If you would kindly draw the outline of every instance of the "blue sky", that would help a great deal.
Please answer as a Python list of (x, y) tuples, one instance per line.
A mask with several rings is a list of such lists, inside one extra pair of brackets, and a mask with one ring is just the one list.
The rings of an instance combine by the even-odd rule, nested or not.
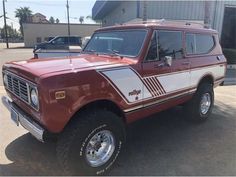
[[(7, 20), (7, 24), (10, 25), (12, 24), (14, 28), (19, 28), (18, 20), (15, 16), (15, 9), (21, 7), (29, 7), (33, 12), (34, 13), (38, 12), (44, 14), (48, 20), (50, 16), (54, 16), (52, 17), (57, 18), (62, 22), (67, 22), (66, 9), (66, 0), (7, 0), (7, 2), (5, 3), (7, 15), (10, 19)], [(95, 2), (95, 0), (69, 0), (70, 12), (70, 17), (71, 15), (70, 22), (73, 23), (79, 23), (79, 19), (77, 19), (81, 16), (85, 16), (85, 17), (92, 14), (92, 8)], [(2, 0), (0, 2), (0, 16), (3, 14)], [(4, 22), (2, 17), (0, 20), (0, 27), (2, 27)], [(85, 22), (88, 23), (94, 23), (94, 22), (85, 18)]]

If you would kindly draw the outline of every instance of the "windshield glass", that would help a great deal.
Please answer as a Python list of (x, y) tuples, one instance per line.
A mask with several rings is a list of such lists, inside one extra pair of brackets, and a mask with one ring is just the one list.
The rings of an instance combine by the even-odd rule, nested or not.
[(138, 56), (145, 38), (147, 31), (145, 30), (124, 30), (126, 31), (99, 32), (94, 34), (85, 48), (84, 48), (83, 52), (95, 52), (99, 54), (117, 54), (121, 56), (135, 57)]

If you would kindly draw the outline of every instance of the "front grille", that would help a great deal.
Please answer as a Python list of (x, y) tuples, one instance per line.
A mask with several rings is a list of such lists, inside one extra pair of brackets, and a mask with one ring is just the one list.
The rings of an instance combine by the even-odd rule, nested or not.
[(7, 76), (7, 80), (5, 85), (6, 89), (12, 93), (17, 97), (24, 102), (28, 104), (32, 107), (37, 110), (31, 103), (30, 96), (30, 91), (32, 88), (36, 88), (36, 86), (32, 83), (16, 75), (9, 72), (4, 72), (3, 74)]
[(14, 75), (10, 73), (6, 73), (7, 75), (7, 83), (6, 88), (16, 96), (25, 102), (29, 104), (30, 104), (29, 93), (29, 84), (25, 81)]

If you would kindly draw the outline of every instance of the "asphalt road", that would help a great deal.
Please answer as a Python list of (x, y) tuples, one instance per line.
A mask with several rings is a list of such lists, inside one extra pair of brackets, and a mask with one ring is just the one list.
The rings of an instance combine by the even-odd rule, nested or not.
[[(236, 86), (224, 86), (218, 87), (215, 91), (215, 105), (212, 115), (208, 121), (202, 124), (195, 124), (185, 121), (182, 117), (182, 110), (178, 107), (136, 122), (128, 127), (128, 136), (126, 146), (116, 164), (110, 174), (111, 175), (187, 175), (204, 175), (208, 176), (213, 175), (222, 175), (227, 176), (232, 175), (236, 175), (236, 98)], [(37, 141), (21, 127), (16, 127), (10, 119), (9, 114), (0, 102), (0, 176), (9, 175), (63, 175), (61, 169), (58, 165), (55, 153), (55, 143), (48, 143), (44, 144)], [(0, 90), (0, 96), (5, 95), (4, 91)]]

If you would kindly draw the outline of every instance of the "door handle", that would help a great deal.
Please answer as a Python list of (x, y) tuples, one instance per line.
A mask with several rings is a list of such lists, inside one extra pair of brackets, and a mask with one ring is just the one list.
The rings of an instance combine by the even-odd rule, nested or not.
[(218, 56), (216, 57), (219, 62), (221, 59), (221, 58), (222, 57)]

